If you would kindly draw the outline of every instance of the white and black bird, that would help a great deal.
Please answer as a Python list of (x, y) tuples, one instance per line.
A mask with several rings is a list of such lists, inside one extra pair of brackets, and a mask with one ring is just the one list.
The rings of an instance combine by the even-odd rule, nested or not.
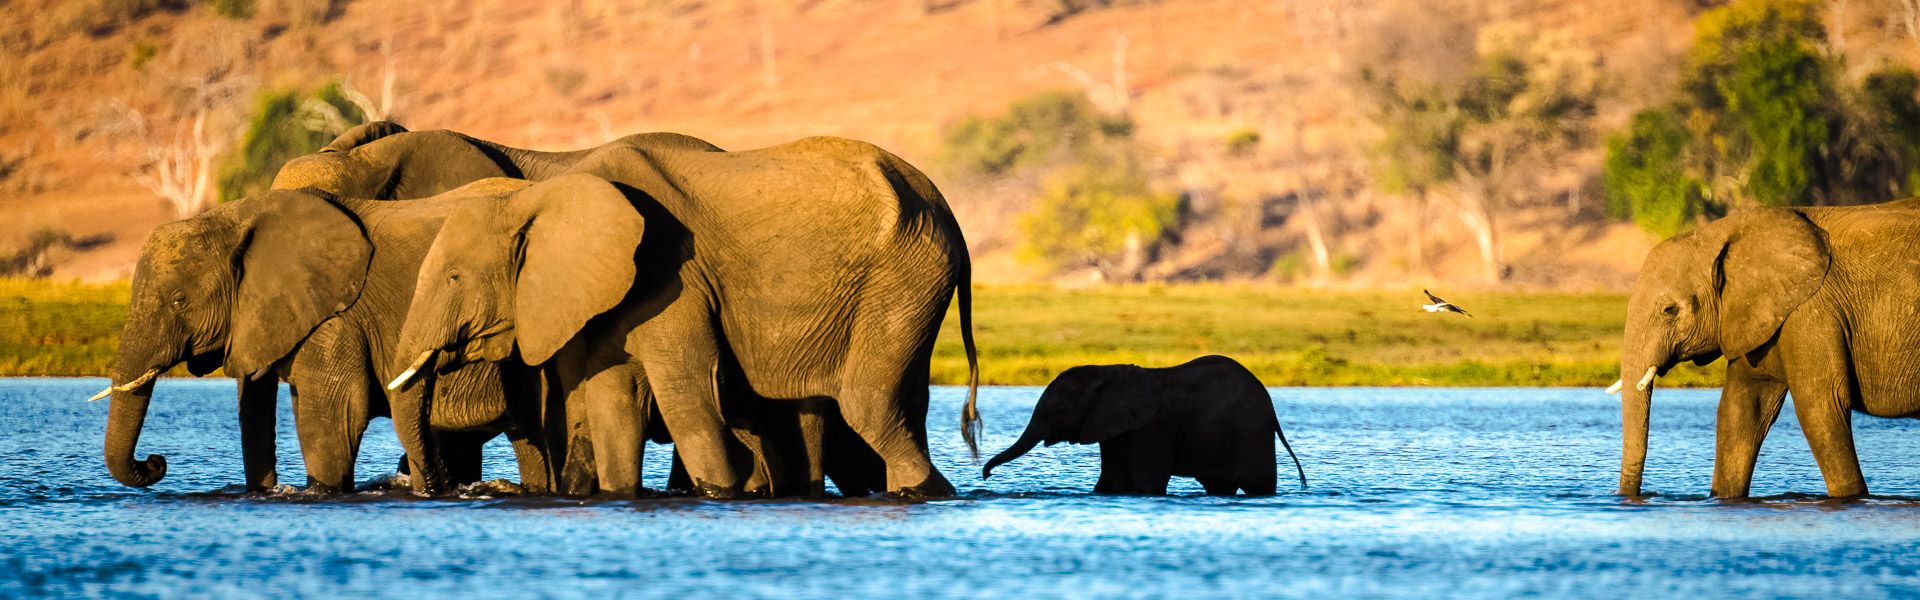
[(1455, 312), (1471, 318), (1473, 316), (1462, 308), (1435, 296), (1429, 291), (1422, 289), (1430, 303), (1421, 306), (1427, 312)]

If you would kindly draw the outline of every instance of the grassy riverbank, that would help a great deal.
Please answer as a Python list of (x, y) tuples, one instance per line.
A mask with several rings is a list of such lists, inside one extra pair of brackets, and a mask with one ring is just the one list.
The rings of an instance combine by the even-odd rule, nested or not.
[[(1001, 385), (1040, 385), (1068, 366), (1116, 362), (1167, 366), (1209, 353), (1235, 356), (1272, 385), (1507, 386), (1604, 386), (1615, 378), (1624, 293), (1499, 292), (1448, 294), (1475, 314), (1475, 318), (1421, 313), (1419, 291), (1339, 291), (1232, 285), (1131, 286), (1065, 290), (1042, 287), (986, 287), (975, 290), (975, 321), (984, 382)], [(126, 283), (105, 285), (0, 279), (0, 376), (103, 375), (110, 364), (128, 292)], [(949, 315), (932, 365), (935, 383), (964, 383), (966, 372), (955, 315)], [(1662, 385), (1718, 385), (1719, 369), (1681, 368), (1662, 381)]]

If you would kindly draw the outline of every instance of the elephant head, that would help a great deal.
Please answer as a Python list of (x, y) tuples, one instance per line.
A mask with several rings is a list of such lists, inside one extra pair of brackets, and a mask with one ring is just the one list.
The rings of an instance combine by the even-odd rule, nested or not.
[(410, 132), (393, 122), (379, 121), (358, 126), (343, 133), (317, 153), (289, 160), (277, 173), (271, 188), (288, 190), (312, 188), (342, 197), (391, 199), (427, 197), (443, 193), (482, 179), (493, 177), (521, 177), (520, 169), (489, 146), (466, 136), (448, 131)]
[(137, 462), (133, 455), (148, 409), (155, 377), (184, 361), (195, 375), (204, 375), (224, 365), (228, 374), (246, 381), (262, 378), (322, 321), (357, 300), (372, 251), (359, 220), (326, 198), (302, 192), (274, 191), (262, 196), (227, 204), (197, 217), (163, 225), (150, 235), (137, 262), (132, 283), (132, 297), (111, 374), (117, 384), (101, 394), (112, 395), (104, 455), (110, 473), (124, 485), (143, 488), (164, 478), (165, 458), (156, 454)]
[(1013, 445), (990, 459), (983, 468), (983, 478), (990, 477), (993, 468), (1017, 458), (1043, 443), (1048, 446), (1062, 442), (1081, 444), (1102, 442), (1146, 425), (1154, 418), (1158, 407), (1153, 384), (1145, 369), (1134, 365), (1092, 365), (1074, 367), (1065, 371), (1047, 386), (1038, 401), (1026, 429)]
[(1654, 379), (1685, 360), (1702, 366), (1724, 355), (1730, 361), (1753, 360), (1773, 342), (1788, 316), (1820, 288), (1829, 269), (1830, 257), (1823, 235), (1801, 212), (1778, 208), (1751, 208), (1660, 243), (1647, 257), (1630, 296), (1620, 362), (1620, 379), (1609, 391), (1622, 391), (1623, 450), (1619, 479), (1619, 494), (1639, 496), (1647, 442), (1650, 404)]
[(450, 213), (422, 264), (412, 304), (400, 337), (398, 356), (413, 360), (388, 388), (399, 389), (439, 358), (441, 368), (465, 362), (507, 360), (517, 348), (526, 365), (542, 364), (577, 334), (590, 319), (624, 300), (636, 273), (635, 257), (645, 226), (642, 216), (619, 188), (595, 176), (566, 175), (526, 187), (501, 200), (471, 203)]

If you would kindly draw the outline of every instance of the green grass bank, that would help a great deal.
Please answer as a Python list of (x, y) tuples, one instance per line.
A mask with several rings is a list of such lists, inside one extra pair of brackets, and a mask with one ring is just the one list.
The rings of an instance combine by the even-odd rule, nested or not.
[[(1146, 285), (1067, 289), (1038, 286), (982, 287), (974, 290), (975, 334), (981, 351), (982, 382), (995, 385), (1042, 385), (1063, 369), (1080, 364), (1128, 363), (1162, 367), (1207, 354), (1224, 354), (1246, 363), (1270, 386), (1604, 386), (1614, 380), (1626, 295), (1618, 293), (1496, 292), (1446, 294), (1448, 298), (1473, 311), (1475, 318), (1421, 312), (1419, 290), (1387, 291), (1320, 290), (1249, 285)], [(127, 283), (99, 284), (0, 279), (0, 376), (104, 375), (111, 363), (129, 291)], [(964, 384), (967, 372), (955, 314), (949, 314), (932, 364), (935, 383)], [(1662, 379), (1662, 386), (1715, 386), (1721, 369), (1684, 366)]]

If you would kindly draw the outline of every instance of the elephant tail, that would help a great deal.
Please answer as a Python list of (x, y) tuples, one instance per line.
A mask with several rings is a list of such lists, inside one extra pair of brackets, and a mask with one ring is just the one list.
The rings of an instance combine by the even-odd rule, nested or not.
[(956, 294), (962, 340), (968, 364), (968, 394), (961, 418), (961, 432), (973, 460), (979, 461), (979, 439), (982, 427), (982, 419), (977, 407), (977, 395), (979, 384), (978, 354), (973, 335), (970, 265), (964, 265), (958, 279)]
[(1295, 464), (1301, 485), (1304, 490), (1307, 486), (1307, 480), (1300, 462), (1285, 437), (1283, 429), (1275, 422), (1275, 432), (1283, 446)]

